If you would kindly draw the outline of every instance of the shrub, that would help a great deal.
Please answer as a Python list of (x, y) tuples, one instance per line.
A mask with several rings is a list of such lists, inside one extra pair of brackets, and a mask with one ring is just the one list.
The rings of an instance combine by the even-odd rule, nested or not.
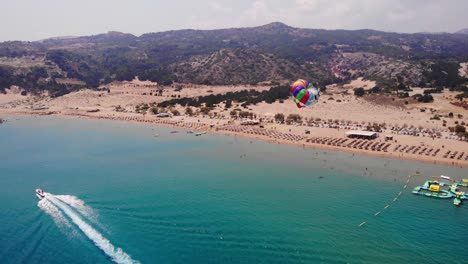
[(252, 117), (253, 115), (253, 114), (247, 111), (243, 111), (239, 112), (239, 117), (243, 118)]
[(443, 92), (443, 88), (441, 87), (433, 89), (428, 89), (424, 90), (424, 94), (438, 93), (442, 93)]
[(354, 95), (360, 97), (362, 97), (365, 93), (365, 92), (364, 88), (355, 88), (354, 91)]
[(194, 113), (192, 108), (190, 107), (186, 107), (185, 112), (185, 114), (189, 116), (193, 116)]
[(300, 115), (298, 114), (290, 114), (287, 118), (286, 122), (288, 123), (286, 124), (290, 124), (294, 122), (294, 123), (298, 123), (302, 121), (302, 119)]
[(158, 108), (156, 107), (152, 107), (150, 110), (151, 113), (154, 114), (158, 114)]
[(426, 103), (433, 102), (434, 100), (432, 96), (433, 95), (427, 94), (425, 94), (421, 96), (417, 99), (420, 102)]
[(283, 123), (285, 119), (284, 114), (280, 113), (277, 113), (274, 117), (275, 121), (278, 122)]
[(400, 98), (405, 98), (409, 97), (409, 93), (407, 92), (402, 92), (404, 93), (399, 93), (398, 96)]
[(371, 88), (369, 92), (374, 93), (379, 93), (381, 90), (381, 88), (377, 86), (373, 87), (372, 90)]
[(465, 127), (461, 125), (457, 125), (456, 127), (455, 125), (454, 132), (457, 133), (464, 133), (466, 132), (466, 128)]
[(231, 107), (232, 105), (232, 100), (226, 100), (225, 107), (227, 109)]
[(209, 112), (213, 109), (210, 107), (201, 107), (200, 110), (200, 112), (204, 114), (205, 115), (209, 114)]
[(180, 114), (180, 112), (176, 109), (175, 109), (170, 112), (175, 116), (179, 116)]

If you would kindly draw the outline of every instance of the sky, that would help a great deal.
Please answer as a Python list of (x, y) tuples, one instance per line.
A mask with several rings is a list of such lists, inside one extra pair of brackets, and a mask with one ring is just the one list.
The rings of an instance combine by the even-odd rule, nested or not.
[(139, 35), (146, 33), (182, 29), (211, 29), (260, 26), (272, 22), (282, 22), (294, 27), (324, 29), (373, 29), (385, 31), (408, 33), (421, 32), (454, 32), (463, 28), (468, 28), (468, 0), (250, 0), (126, 0), (0, 0), (0, 41), (23, 40), (33, 41), (58, 36), (76, 36), (93, 35), (113, 31), (117, 31)]

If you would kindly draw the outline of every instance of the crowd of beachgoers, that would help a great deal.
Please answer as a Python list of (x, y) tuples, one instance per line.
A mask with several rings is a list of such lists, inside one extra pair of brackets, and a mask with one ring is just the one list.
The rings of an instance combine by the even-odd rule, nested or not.
[[(448, 146), (443, 145), (439, 147), (433, 146), (429, 144), (400, 144), (396, 139), (391, 139), (387, 140), (383, 138), (374, 139), (354, 138), (347, 138), (343, 132), (332, 136), (311, 136), (307, 126), (295, 126), (291, 129), (285, 130), (278, 129), (278, 125), (272, 126), (267, 126), (265, 122), (258, 125), (242, 125), (241, 122), (224, 118), (212, 119), (199, 119), (186, 117), (182, 118), (158, 118), (153, 116), (133, 115), (124, 115), (89, 113), (69, 113), (65, 115), (69, 116), (98, 119), (135, 122), (168, 126), (178, 128), (197, 131), (206, 131), (216, 133), (231, 134), (262, 139), (277, 143), (284, 143), (293, 144), (305, 147), (323, 147), (329, 149), (349, 151), (366, 154), (370, 154), (374, 153), (397, 158), (404, 158), (452, 164), (456, 166), (468, 166), (468, 153), (459, 149), (452, 149)], [(339, 130), (353, 129), (345, 125), (340, 127), (325, 127), (326, 129)], [(388, 131), (394, 132), (394, 128)]]
[[(163, 96), (150, 96), (152, 87), (142, 84), (129, 86), (116, 84), (110, 87), (111, 93), (86, 89), (56, 98), (44, 96), (22, 96), (11, 91), (5, 95), (0, 95), (0, 114), (51, 115), (145, 123), (183, 128), (188, 130), (205, 131), (215, 133), (229, 134), (261, 139), (273, 142), (331, 149), (393, 157), (468, 166), (466, 151), (468, 144), (462, 134), (451, 132), (458, 123), (464, 126), (468, 122), (466, 110), (450, 104), (455, 94), (449, 91), (434, 96), (438, 103), (420, 105), (396, 106), (372, 102), (346, 94), (324, 94), (320, 104), (308, 109), (298, 109), (292, 104), (277, 102), (271, 104), (261, 103), (244, 107), (235, 102), (230, 108), (223, 103), (214, 107), (207, 113), (200, 108), (192, 107), (193, 114), (187, 113), (187, 107), (178, 105), (164, 109), (158, 108), (157, 113), (166, 113), (167, 117), (157, 117), (152, 110), (160, 102), (177, 96), (184, 97), (205, 96), (209, 94), (221, 94), (233, 91), (239, 91), (253, 88), (240, 86), (233, 87), (215, 86), (184, 87), (182, 91), (166, 88)], [(352, 139), (345, 136), (346, 131), (370, 131), (379, 133), (378, 139)], [(147, 111), (140, 111), (142, 105), (147, 105)], [(269, 87), (254, 87), (263, 91)], [(248, 113), (249, 118), (244, 118), (242, 114)], [(332, 95), (341, 100), (331, 100)]]

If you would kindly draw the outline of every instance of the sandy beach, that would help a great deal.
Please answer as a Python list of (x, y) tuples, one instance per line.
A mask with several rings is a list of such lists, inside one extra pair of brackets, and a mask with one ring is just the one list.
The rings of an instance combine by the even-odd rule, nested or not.
[[(358, 98), (350, 92), (355, 86), (374, 85), (358, 80), (342, 87), (331, 86), (322, 96), (318, 104), (309, 108), (299, 109), (290, 101), (250, 105), (245, 109), (235, 102), (230, 109), (225, 109), (223, 104), (217, 106), (207, 116), (200, 113), (194, 116), (185, 115), (185, 107), (177, 106), (169, 110), (178, 110), (181, 115), (164, 118), (159, 118), (150, 113), (139, 113), (135, 110), (138, 105), (157, 103), (174, 98), (185, 97), (196, 97), (211, 94), (221, 94), (249, 89), (268, 90), (269, 86), (205, 86), (189, 85), (165, 87), (161, 96), (157, 91), (162, 90), (152, 83), (137, 81), (111, 84), (107, 86), (109, 90), (95, 91), (85, 89), (56, 98), (45, 96), (21, 96), (19, 90), (8, 90), (7, 94), (0, 95), (0, 115), (54, 115), (62, 117), (100, 119), (168, 126), (196, 131), (201, 131), (254, 138), (280, 144), (291, 144), (303, 147), (309, 147), (399, 159), (405, 159), (463, 167), (468, 167), (468, 142), (459, 140), (447, 127), (468, 123), (468, 111), (452, 104), (456, 93), (446, 91), (440, 94), (433, 94), (435, 102), (427, 104), (412, 103), (407, 105), (401, 100), (393, 100), (386, 96)], [(374, 140), (347, 138), (344, 132), (364, 130), (375, 123), (379, 124), (382, 130), (378, 138)], [(230, 113), (234, 109), (251, 112), (259, 125), (243, 125), (246, 119), (230, 117)], [(301, 123), (283, 124), (274, 121), (274, 116), (280, 112), (286, 117), (291, 114), (299, 114), (302, 118)], [(440, 116), (440, 120), (433, 120), (434, 115)], [(393, 136), (392, 140), (385, 140), (386, 136)], [(422, 92), (415, 88), (412, 93)]]

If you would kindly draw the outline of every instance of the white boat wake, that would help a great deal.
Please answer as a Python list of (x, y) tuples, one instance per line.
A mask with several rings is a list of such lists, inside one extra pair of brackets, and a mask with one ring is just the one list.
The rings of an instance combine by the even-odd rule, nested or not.
[(43, 199), (38, 202), (38, 207), (48, 214), (49, 215), (50, 215), (58, 227), (59, 226), (60, 228), (65, 227), (72, 227), (70, 223), (64, 216), (60, 210), (46, 199)]
[(96, 219), (96, 216), (91, 207), (85, 205), (84, 201), (81, 200), (75, 196), (67, 195), (54, 195), (55, 198), (57, 198), (63, 202), (77, 210), (80, 213), (86, 217)]
[[(64, 226), (71, 227), (71, 224), (67, 218), (69, 218), (92, 242), (116, 263), (140, 263), (134, 260), (120, 248), (116, 247), (106, 238), (99, 232), (86, 222), (80, 215), (80, 213), (85, 217), (93, 217), (92, 209), (84, 204), (84, 202), (73, 196), (61, 195), (56, 196), (49, 193), (45, 193), (45, 198), (39, 201), (38, 206), (53, 218), (54, 222), (59, 226)], [(79, 213), (75, 212), (76, 209)]]

